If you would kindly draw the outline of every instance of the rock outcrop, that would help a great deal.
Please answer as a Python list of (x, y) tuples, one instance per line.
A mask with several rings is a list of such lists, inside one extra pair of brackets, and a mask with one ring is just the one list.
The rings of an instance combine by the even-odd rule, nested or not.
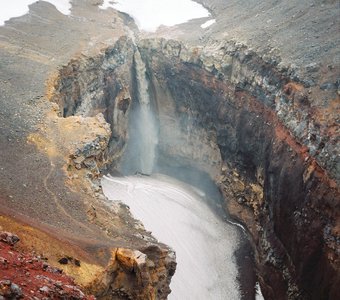
[(72, 116), (92, 117), (101, 112), (105, 116), (105, 120), (109, 122), (112, 134), (109, 135), (109, 147), (105, 147), (107, 150), (106, 158), (116, 165), (123, 152), (127, 138), (128, 114), (130, 108), (132, 88), (131, 81), (131, 73), (133, 54), (136, 48), (131, 39), (124, 37), (116, 42), (112, 47), (106, 49), (101, 53), (95, 57), (84, 57), (72, 60), (56, 74), (49, 79), (47, 94), (49, 95), (49, 100), (59, 105), (59, 116), (66, 118)]
[(164, 278), (170, 278), (174, 275), (176, 267), (175, 258), (175, 254), (165, 251), (159, 247), (155, 246), (150, 246), (141, 251), (122, 248), (118, 248), (113, 251), (111, 260), (104, 273), (98, 276), (98, 278), (92, 285), (90, 290), (95, 290), (97, 295), (101, 299), (112, 299), (112, 297), (118, 297), (124, 299), (166, 299), (165, 295), (170, 293), (169, 285), (171, 281), (167, 280), (165, 282)]

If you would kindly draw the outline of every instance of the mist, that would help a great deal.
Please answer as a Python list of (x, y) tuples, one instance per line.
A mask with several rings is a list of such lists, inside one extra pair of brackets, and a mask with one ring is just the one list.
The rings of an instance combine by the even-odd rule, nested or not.
[(146, 68), (144, 63), (138, 50), (134, 54), (134, 79), (135, 77), (134, 87), (136, 98), (132, 105), (132, 110), (129, 122), (129, 140), (128, 140), (126, 152), (122, 160), (122, 167), (121, 167), (123, 174), (129, 174), (140, 173), (148, 175), (152, 174), (157, 157), (156, 150), (158, 142), (158, 129), (154, 109), (150, 100), (149, 91), (149, 84), (146, 75)]

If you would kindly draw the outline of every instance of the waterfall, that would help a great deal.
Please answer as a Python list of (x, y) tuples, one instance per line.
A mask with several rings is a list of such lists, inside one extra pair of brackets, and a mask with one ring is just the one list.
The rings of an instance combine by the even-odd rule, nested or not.
[(148, 82), (146, 76), (146, 68), (139, 51), (137, 50), (134, 56), (136, 75), (138, 93), (139, 107), (136, 117), (138, 125), (139, 136), (138, 139), (139, 160), (138, 162), (140, 170), (139, 171), (146, 174), (151, 174), (153, 170), (156, 153), (156, 148), (158, 141), (158, 135), (155, 117), (152, 110), (150, 102), (150, 98), (148, 90)]

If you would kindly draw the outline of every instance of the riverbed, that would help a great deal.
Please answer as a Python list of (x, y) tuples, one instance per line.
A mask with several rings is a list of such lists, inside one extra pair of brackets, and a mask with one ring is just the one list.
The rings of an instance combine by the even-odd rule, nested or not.
[(208, 206), (205, 192), (168, 176), (156, 174), (151, 176), (144, 176), (140, 175), (121, 177), (115, 177), (105, 176), (102, 180), (103, 193), (112, 201), (121, 201), (129, 206), (134, 217), (142, 222), (147, 230), (152, 231), (153, 235), (161, 242), (170, 246), (176, 251), (177, 269), (170, 286), (172, 291), (168, 299), (188, 300), (225, 299), (241, 299), (240, 290), (237, 280), (238, 270), (234, 253), (238, 246), (240, 238), (237, 228), (227, 223)]

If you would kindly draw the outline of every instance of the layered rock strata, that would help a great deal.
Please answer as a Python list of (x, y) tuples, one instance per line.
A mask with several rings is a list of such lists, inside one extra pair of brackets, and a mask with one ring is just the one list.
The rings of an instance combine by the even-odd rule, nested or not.
[[(149, 68), (150, 81), (172, 100), (176, 109), (176, 118), (181, 121), (182, 134), (186, 132), (186, 126), (190, 120), (195, 120), (195, 129), (200, 128), (207, 132), (208, 142), (201, 141), (206, 145), (217, 145), (223, 161), (219, 166), (221, 176), (216, 179), (225, 198), (225, 203), (230, 213), (248, 227), (256, 252), (256, 259), (264, 295), (270, 299), (274, 298), (305, 299), (336, 298), (339, 279), (339, 191), (338, 186), (339, 178), (337, 153), (338, 145), (338, 133), (339, 97), (335, 82), (333, 89), (326, 91), (319, 84), (309, 87), (308, 78), (300, 78), (294, 70), (280, 63), (280, 58), (270, 53), (260, 56), (244, 45), (231, 42), (217, 42), (201, 47), (187, 47), (178, 42), (155, 39), (140, 41), (140, 50)], [(327, 99), (320, 107), (318, 100), (321, 95)], [(197, 150), (187, 145), (186, 150), (193, 153)]]

